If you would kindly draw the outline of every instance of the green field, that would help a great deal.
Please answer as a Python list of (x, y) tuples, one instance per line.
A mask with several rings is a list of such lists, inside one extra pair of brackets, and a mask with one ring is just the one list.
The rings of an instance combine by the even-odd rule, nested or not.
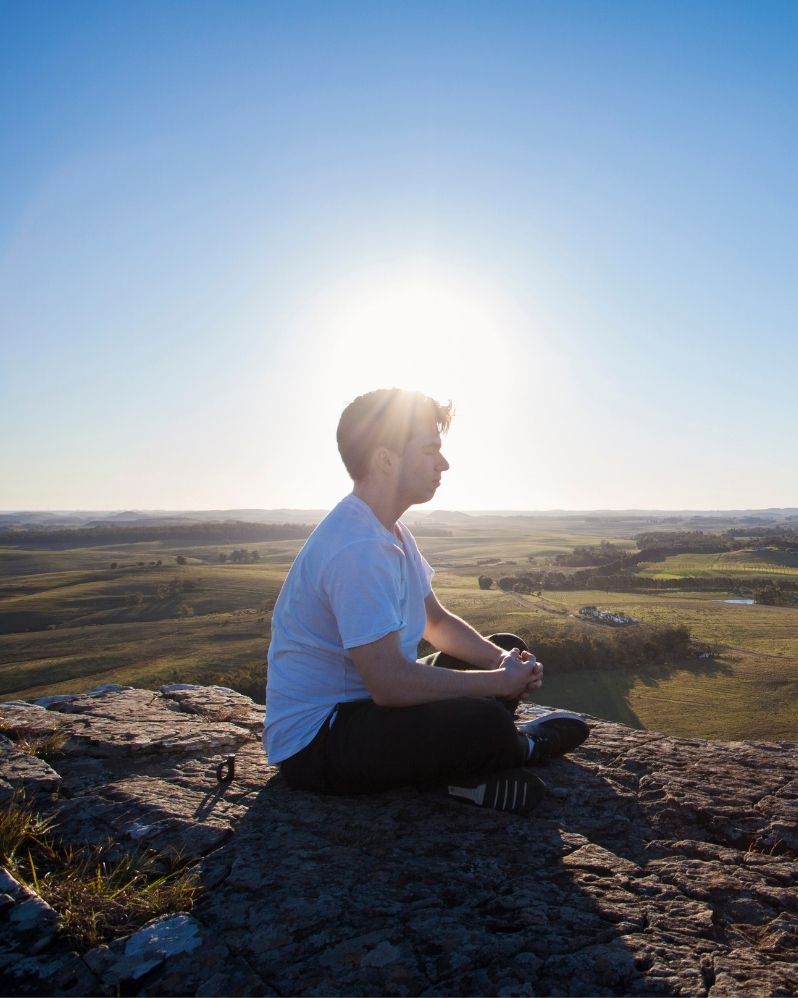
[[(169, 681), (216, 683), (239, 689), (262, 701), (271, 611), (284, 575), (302, 541), (281, 540), (246, 545), (261, 558), (250, 564), (219, 564), (219, 553), (235, 546), (159, 543), (27, 550), (0, 546), (0, 699), (33, 698), (49, 693), (85, 690), (100, 683), (113, 682), (152, 688)], [(456, 526), (447, 537), (420, 537), (420, 547), (437, 570), (435, 588), (442, 601), (485, 633), (509, 629), (527, 635), (534, 649), (535, 630), (539, 625), (588, 628), (602, 627), (574, 616), (584, 604), (627, 613), (646, 624), (686, 625), (696, 640), (714, 646), (716, 655), (710, 660), (689, 659), (655, 666), (642, 661), (635, 670), (548, 672), (541, 701), (643, 728), (681, 735), (719, 738), (798, 739), (798, 607), (736, 606), (722, 602), (729, 593), (651, 592), (642, 593), (544, 592), (543, 597), (479, 589), (476, 576), (514, 574), (578, 545), (607, 539), (629, 546), (629, 529), (613, 531), (605, 518), (598, 526), (587, 518), (571, 531), (566, 522), (523, 529), (516, 524)], [(699, 575), (798, 574), (795, 556), (776, 552), (742, 551), (719, 555), (680, 555), (642, 567), (645, 574)]]
[(768, 577), (778, 580), (787, 577), (798, 578), (798, 554), (783, 551), (766, 549), (762, 550), (745, 550), (708, 554), (680, 554), (670, 556), (659, 561), (642, 564), (640, 574), (655, 578), (703, 577), (717, 575), (739, 576), (742, 581), (751, 576)]

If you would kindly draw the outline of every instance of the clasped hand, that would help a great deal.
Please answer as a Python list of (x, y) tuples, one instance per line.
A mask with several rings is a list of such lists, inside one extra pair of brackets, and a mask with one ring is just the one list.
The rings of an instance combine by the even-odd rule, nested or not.
[(507, 692), (508, 696), (517, 698), (541, 688), (543, 681), (543, 666), (531, 653), (514, 648), (503, 656), (501, 666), (505, 673), (509, 688)]

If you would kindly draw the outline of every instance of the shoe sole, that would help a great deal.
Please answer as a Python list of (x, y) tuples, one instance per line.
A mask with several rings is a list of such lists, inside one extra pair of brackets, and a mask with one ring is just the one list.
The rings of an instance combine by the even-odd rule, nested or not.
[(521, 768), (504, 771), (489, 777), (485, 780), (463, 785), (448, 784), (445, 789), (447, 795), (456, 799), (494, 810), (524, 815), (529, 813), (545, 794), (545, 784), (526, 770)]
[[(584, 719), (574, 712), (566, 711), (553, 711), (540, 717), (516, 726), (518, 731), (529, 738), (535, 746), (532, 754), (526, 761), (526, 766), (538, 766), (571, 753), (584, 743), (589, 736), (590, 730)], [(550, 726), (551, 735), (546, 729)]]
[(549, 712), (527, 721), (517, 722), (516, 727), (518, 730), (526, 732), (530, 730), (534, 730), (535, 726), (539, 725), (544, 722), (550, 720), (564, 719), (571, 720), (577, 720), (585, 723), (585, 715), (570, 711), (562, 710), (558, 710)]

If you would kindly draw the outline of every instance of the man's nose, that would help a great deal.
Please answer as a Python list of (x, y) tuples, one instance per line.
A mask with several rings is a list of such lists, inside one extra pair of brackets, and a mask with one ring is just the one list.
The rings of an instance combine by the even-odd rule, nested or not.
[(442, 453), (439, 456), (438, 464), (441, 470), (442, 471), (447, 471), (450, 467), (449, 462)]

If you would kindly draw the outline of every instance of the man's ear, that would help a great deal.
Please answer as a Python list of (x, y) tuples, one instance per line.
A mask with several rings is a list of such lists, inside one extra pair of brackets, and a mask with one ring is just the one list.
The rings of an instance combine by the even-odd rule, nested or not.
[(388, 473), (391, 469), (396, 455), (388, 448), (384, 446), (379, 446), (375, 451), (372, 458), (372, 464), (377, 470), (383, 473)]

